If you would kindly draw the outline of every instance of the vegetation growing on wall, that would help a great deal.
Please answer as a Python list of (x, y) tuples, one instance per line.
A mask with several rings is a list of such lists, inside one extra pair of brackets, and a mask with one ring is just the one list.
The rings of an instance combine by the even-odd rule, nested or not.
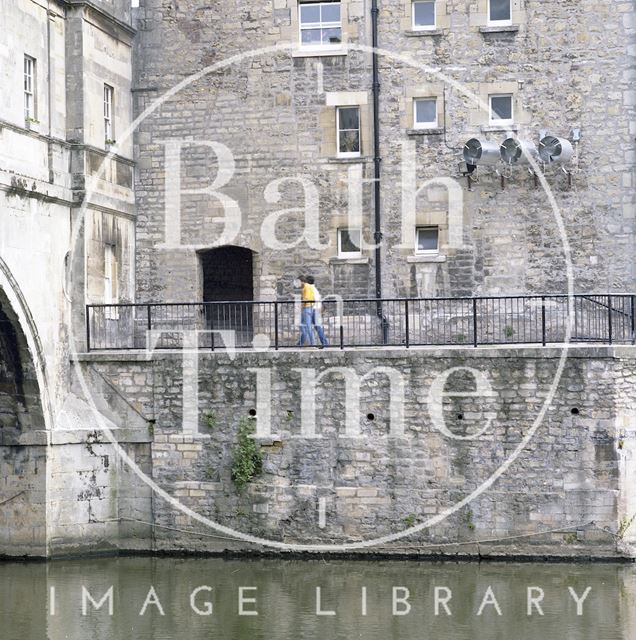
[(238, 441), (233, 453), (232, 474), (232, 479), (239, 492), (242, 492), (247, 484), (262, 471), (263, 456), (259, 446), (252, 436), (255, 430), (254, 421), (247, 418), (242, 418), (239, 423), (238, 430)]

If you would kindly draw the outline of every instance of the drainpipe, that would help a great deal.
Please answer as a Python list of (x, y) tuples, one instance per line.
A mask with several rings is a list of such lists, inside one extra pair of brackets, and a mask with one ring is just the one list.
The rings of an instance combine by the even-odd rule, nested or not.
[(379, 113), (379, 95), (380, 89), (377, 48), (378, 44), (378, 0), (372, 0), (371, 14), (372, 20), (372, 44), (373, 48), (372, 59), (372, 66), (373, 78), (372, 82), (373, 104), (374, 167), (374, 241), (376, 245), (375, 254), (375, 294), (377, 301), (377, 315), (381, 322), (383, 339), (384, 344), (388, 341), (388, 323), (383, 313), (381, 301), (382, 297), (382, 262), (381, 243), (383, 238), (381, 218), (381, 188), (380, 181), (381, 167)]
[(372, 82), (373, 102), (373, 121), (374, 155), (374, 238), (376, 246), (375, 253), (375, 280), (376, 298), (382, 299), (381, 260), (381, 251), (380, 244), (382, 240), (381, 221), (381, 204), (380, 183), (381, 163), (379, 125), (379, 93), (380, 89), (377, 52), (378, 40), (378, 16), (379, 12), (377, 0), (372, 0), (371, 13), (372, 17), (372, 45), (374, 49), (372, 57), (373, 78)]
[[(47, 147), (48, 155), (47, 162), (48, 162), (49, 184), (54, 182), (53, 158), (52, 127), (52, 121), (53, 117), (52, 108), (53, 108), (52, 91), (53, 75), (51, 70), (52, 64), (51, 39), (51, 21), (52, 13), (50, 7), (50, 0), (48, 0), (46, 11), (46, 32), (47, 54), (47, 99), (48, 121), (48, 140)], [(37, 74), (35, 80), (37, 81)]]

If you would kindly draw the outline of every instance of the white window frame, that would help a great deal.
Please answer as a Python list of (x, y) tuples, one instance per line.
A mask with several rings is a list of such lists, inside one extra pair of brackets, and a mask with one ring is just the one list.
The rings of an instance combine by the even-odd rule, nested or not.
[(25, 54), (23, 65), (24, 110), (25, 122), (31, 119), (36, 119), (36, 96), (35, 92), (36, 74), (36, 59)]
[[(437, 101), (437, 97), (419, 97), (413, 99), (413, 129), (430, 129), (438, 127), (439, 118)], [(417, 122), (417, 102), (429, 101), (435, 103), (435, 120), (430, 122)]]
[[(438, 225), (417, 225), (415, 231), (415, 255), (438, 255), (439, 251), (440, 229)], [(433, 229), (437, 231), (437, 245), (436, 249), (432, 250), (424, 250), (419, 248), (419, 234), (420, 230), (429, 230)]]
[[(343, 45), (343, 22), (342, 18), (343, 4), (342, 0), (337, 0), (333, 2), (298, 2), (299, 47), (305, 49), (317, 49), (324, 50), (341, 49)], [(302, 24), (301, 11), (303, 6), (309, 5), (322, 7), (324, 5), (333, 5), (338, 4), (340, 8), (340, 18), (339, 22), (328, 22), (308, 23)], [(341, 33), (341, 42), (332, 44), (303, 43), (302, 32), (306, 30), (325, 29), (331, 29), (333, 28), (339, 28)]]
[[(514, 95), (509, 93), (502, 94), (489, 94), (489, 124), (493, 126), (506, 126), (514, 124), (515, 110), (515, 104)], [(492, 103), (493, 98), (502, 98), (505, 97), (509, 97), (511, 102), (511, 118), (509, 119), (494, 118), (495, 111), (494, 111)]]
[(114, 88), (108, 84), (104, 84), (103, 89), (103, 105), (104, 127), (104, 137), (105, 143), (110, 140), (114, 140), (113, 115), (114, 95)]
[[(350, 105), (344, 106), (336, 107), (336, 149), (338, 158), (356, 158), (361, 156), (362, 139), (361, 138), (361, 111), (359, 105)], [(341, 109), (357, 109), (358, 113), (358, 144), (359, 148), (358, 151), (348, 152), (340, 152), (340, 137), (341, 133), (340, 126), (340, 119), (339, 117)], [(352, 129), (342, 130), (345, 131), (355, 131)]]
[(434, 1), (432, 2), (434, 11), (433, 21), (433, 25), (417, 25), (415, 21), (415, 5), (421, 3), (430, 2), (430, 0), (411, 0), (412, 26), (412, 30), (417, 31), (428, 31), (437, 29), (437, 2)]
[[(361, 247), (362, 243), (362, 232), (361, 228), (355, 227), (340, 227), (337, 231), (338, 258), (345, 258), (349, 259), (354, 258), (362, 258), (362, 251)], [(341, 232), (347, 232), (351, 235), (351, 232), (357, 232), (359, 235), (359, 246), (358, 250), (354, 252), (350, 251), (343, 251), (342, 246), (342, 239)]]
[(509, 26), (513, 24), (512, 19), (512, 0), (508, 0), (509, 2), (509, 6), (510, 18), (505, 20), (491, 20), (491, 0), (487, 0), (487, 22), (488, 26)]

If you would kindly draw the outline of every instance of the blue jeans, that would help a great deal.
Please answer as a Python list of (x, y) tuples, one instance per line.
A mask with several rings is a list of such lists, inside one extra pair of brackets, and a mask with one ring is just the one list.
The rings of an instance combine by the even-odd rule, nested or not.
[(317, 317), (315, 308), (311, 307), (306, 307), (302, 309), (300, 345), (303, 346), (307, 342), (308, 344), (313, 346), (314, 342), (313, 337), (313, 328), (315, 327), (321, 344), (324, 346), (328, 345), (328, 341), (325, 335), (323, 327), (317, 324)]
[(318, 324), (318, 315), (315, 309), (311, 309), (312, 313), (312, 322), (316, 329), (321, 345), (326, 346), (328, 345), (328, 341), (325, 335), (324, 330), (321, 324)]
[(313, 327), (314, 309), (310, 307), (306, 307), (302, 309), (302, 311), (300, 330), (301, 331), (300, 340), (300, 346), (303, 346), (306, 341), (309, 345), (313, 345)]

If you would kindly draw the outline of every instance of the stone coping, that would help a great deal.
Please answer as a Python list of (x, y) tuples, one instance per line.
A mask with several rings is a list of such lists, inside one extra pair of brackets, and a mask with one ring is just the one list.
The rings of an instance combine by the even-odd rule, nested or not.
[[(337, 346), (332, 346), (325, 349), (290, 347), (260, 352), (253, 349), (236, 349), (236, 356), (241, 357), (249, 355), (259, 359), (272, 360), (293, 356), (332, 358), (336, 355), (340, 358), (359, 357), (381, 359), (399, 359), (407, 356), (411, 358), (438, 358), (461, 357), (476, 359), (483, 358), (513, 358), (558, 359), (565, 347), (556, 345), (509, 344), (507, 345), (487, 345), (475, 347), (468, 345), (446, 346), (412, 346), (408, 349), (403, 346), (386, 346), (349, 348), (341, 349)], [(182, 350), (163, 350), (149, 354), (142, 350), (114, 350), (99, 352), (79, 353), (70, 359), (74, 362), (150, 362), (154, 360), (167, 360), (181, 358)], [(568, 346), (568, 358), (588, 359), (597, 358), (636, 359), (636, 346), (627, 345), (587, 344), (576, 344)], [(220, 349), (216, 351), (200, 350), (201, 355), (217, 358), (229, 358), (226, 352)]]
[[(41, 446), (75, 444), (84, 444), (88, 442), (95, 445), (111, 444), (111, 439), (96, 425), (93, 429), (59, 429), (30, 431), (21, 435), (17, 442), (0, 442), (0, 446)], [(110, 430), (118, 443), (149, 443), (153, 441), (147, 429), (116, 428)]]

